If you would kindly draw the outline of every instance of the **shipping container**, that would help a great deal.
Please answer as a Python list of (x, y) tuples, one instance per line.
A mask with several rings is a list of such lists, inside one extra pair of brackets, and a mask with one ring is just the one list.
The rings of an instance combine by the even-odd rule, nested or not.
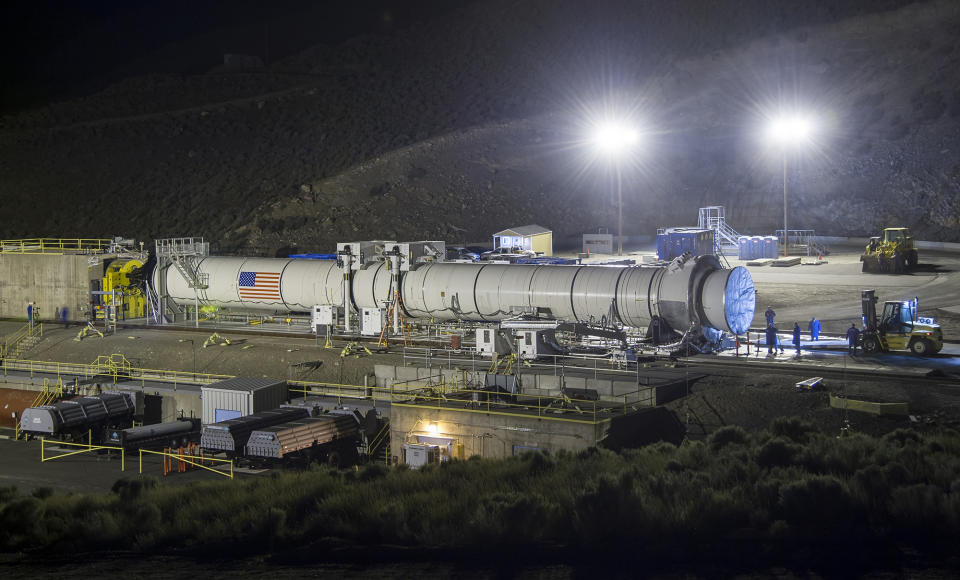
[(202, 406), (202, 420), (205, 425), (237, 418), (261, 411), (277, 408), (288, 399), (288, 391), (286, 382), (282, 380), (238, 377), (202, 386), (201, 390)]
[(714, 231), (695, 228), (670, 228), (658, 233), (657, 242), (658, 260), (671, 260), (687, 252), (694, 256), (714, 254)]

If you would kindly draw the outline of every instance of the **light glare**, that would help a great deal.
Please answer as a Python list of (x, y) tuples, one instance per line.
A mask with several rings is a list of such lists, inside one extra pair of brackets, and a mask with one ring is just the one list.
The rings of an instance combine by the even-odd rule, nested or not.
[(630, 148), (638, 143), (639, 139), (639, 135), (636, 130), (612, 123), (598, 127), (595, 132), (592, 140), (597, 147), (602, 151), (609, 154), (615, 154)]
[(788, 145), (802, 143), (808, 140), (812, 133), (812, 125), (808, 118), (798, 116), (784, 117), (775, 119), (770, 123), (769, 130), (769, 136), (771, 140), (784, 145)]

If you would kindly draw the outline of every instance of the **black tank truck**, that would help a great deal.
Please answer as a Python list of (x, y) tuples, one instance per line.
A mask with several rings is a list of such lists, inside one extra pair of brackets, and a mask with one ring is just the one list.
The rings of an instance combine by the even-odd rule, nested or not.
[(197, 418), (180, 418), (175, 421), (114, 430), (110, 431), (110, 440), (127, 450), (175, 448), (184, 447), (191, 443), (199, 443), (201, 433), (201, 420)]
[(245, 451), (245, 458), (257, 466), (290, 465), (305, 466), (313, 461), (339, 467), (354, 465), (359, 461), (359, 447), (363, 444), (362, 417), (359, 413), (334, 410), (315, 417), (308, 417), (253, 431), (250, 435)]
[(37, 437), (86, 440), (89, 436), (95, 444), (107, 441), (110, 430), (131, 426), (136, 410), (134, 395), (126, 393), (104, 393), (94, 396), (87, 396), (43, 406), (26, 408), (21, 419), (21, 428), (28, 438)]
[(248, 440), (252, 431), (266, 428), (291, 421), (307, 418), (310, 414), (310, 410), (305, 407), (286, 407), (255, 413), (237, 418), (210, 424), (203, 426), (201, 434), (201, 447), (212, 452), (225, 452), (229, 458), (235, 458), (243, 455)]

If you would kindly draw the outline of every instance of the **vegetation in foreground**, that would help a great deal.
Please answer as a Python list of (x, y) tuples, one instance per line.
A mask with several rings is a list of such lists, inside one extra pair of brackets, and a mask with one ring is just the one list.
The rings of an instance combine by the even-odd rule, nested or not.
[(13, 488), (0, 489), (0, 549), (7, 552), (55, 549), (59, 552), (110, 550), (148, 551), (177, 549), (220, 557), (281, 552), (327, 558), (330, 546), (367, 548), (377, 546), (441, 548), (433, 554), (537, 554), (573, 560), (605, 556), (668, 565), (722, 561), (734, 566), (794, 564), (806, 567), (842, 563), (857, 568), (902, 566), (908, 553), (921, 559), (946, 557), (960, 535), (960, 433), (948, 430), (928, 435), (900, 429), (878, 439), (858, 434), (838, 440), (801, 421), (780, 419), (753, 436), (736, 427), (725, 427), (703, 442), (689, 442), (679, 447), (664, 443), (619, 453), (592, 448), (580, 453), (530, 454), (503, 460), (466, 460), (414, 470), (371, 465), (357, 472), (314, 469), (240, 481), (217, 481), (187, 486), (165, 486), (155, 478), (118, 480), (111, 495), (60, 494), (42, 487), (27, 497)]

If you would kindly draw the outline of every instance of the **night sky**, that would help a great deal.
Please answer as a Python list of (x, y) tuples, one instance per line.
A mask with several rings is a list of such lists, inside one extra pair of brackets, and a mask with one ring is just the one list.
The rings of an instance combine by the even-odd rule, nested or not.
[(413, 20), (434, 16), (466, 2), (455, 0), (365, 0), (338, 2), (232, 0), (141, 2), (98, 0), (42, 0), (7, 4), (2, 25), (3, 85), (0, 91), (0, 111), (7, 113), (52, 101), (68, 99), (87, 94), (123, 77), (147, 73), (199, 74), (222, 62), (224, 52), (258, 56), (268, 63), (317, 44), (335, 45), (359, 34), (388, 33)]

